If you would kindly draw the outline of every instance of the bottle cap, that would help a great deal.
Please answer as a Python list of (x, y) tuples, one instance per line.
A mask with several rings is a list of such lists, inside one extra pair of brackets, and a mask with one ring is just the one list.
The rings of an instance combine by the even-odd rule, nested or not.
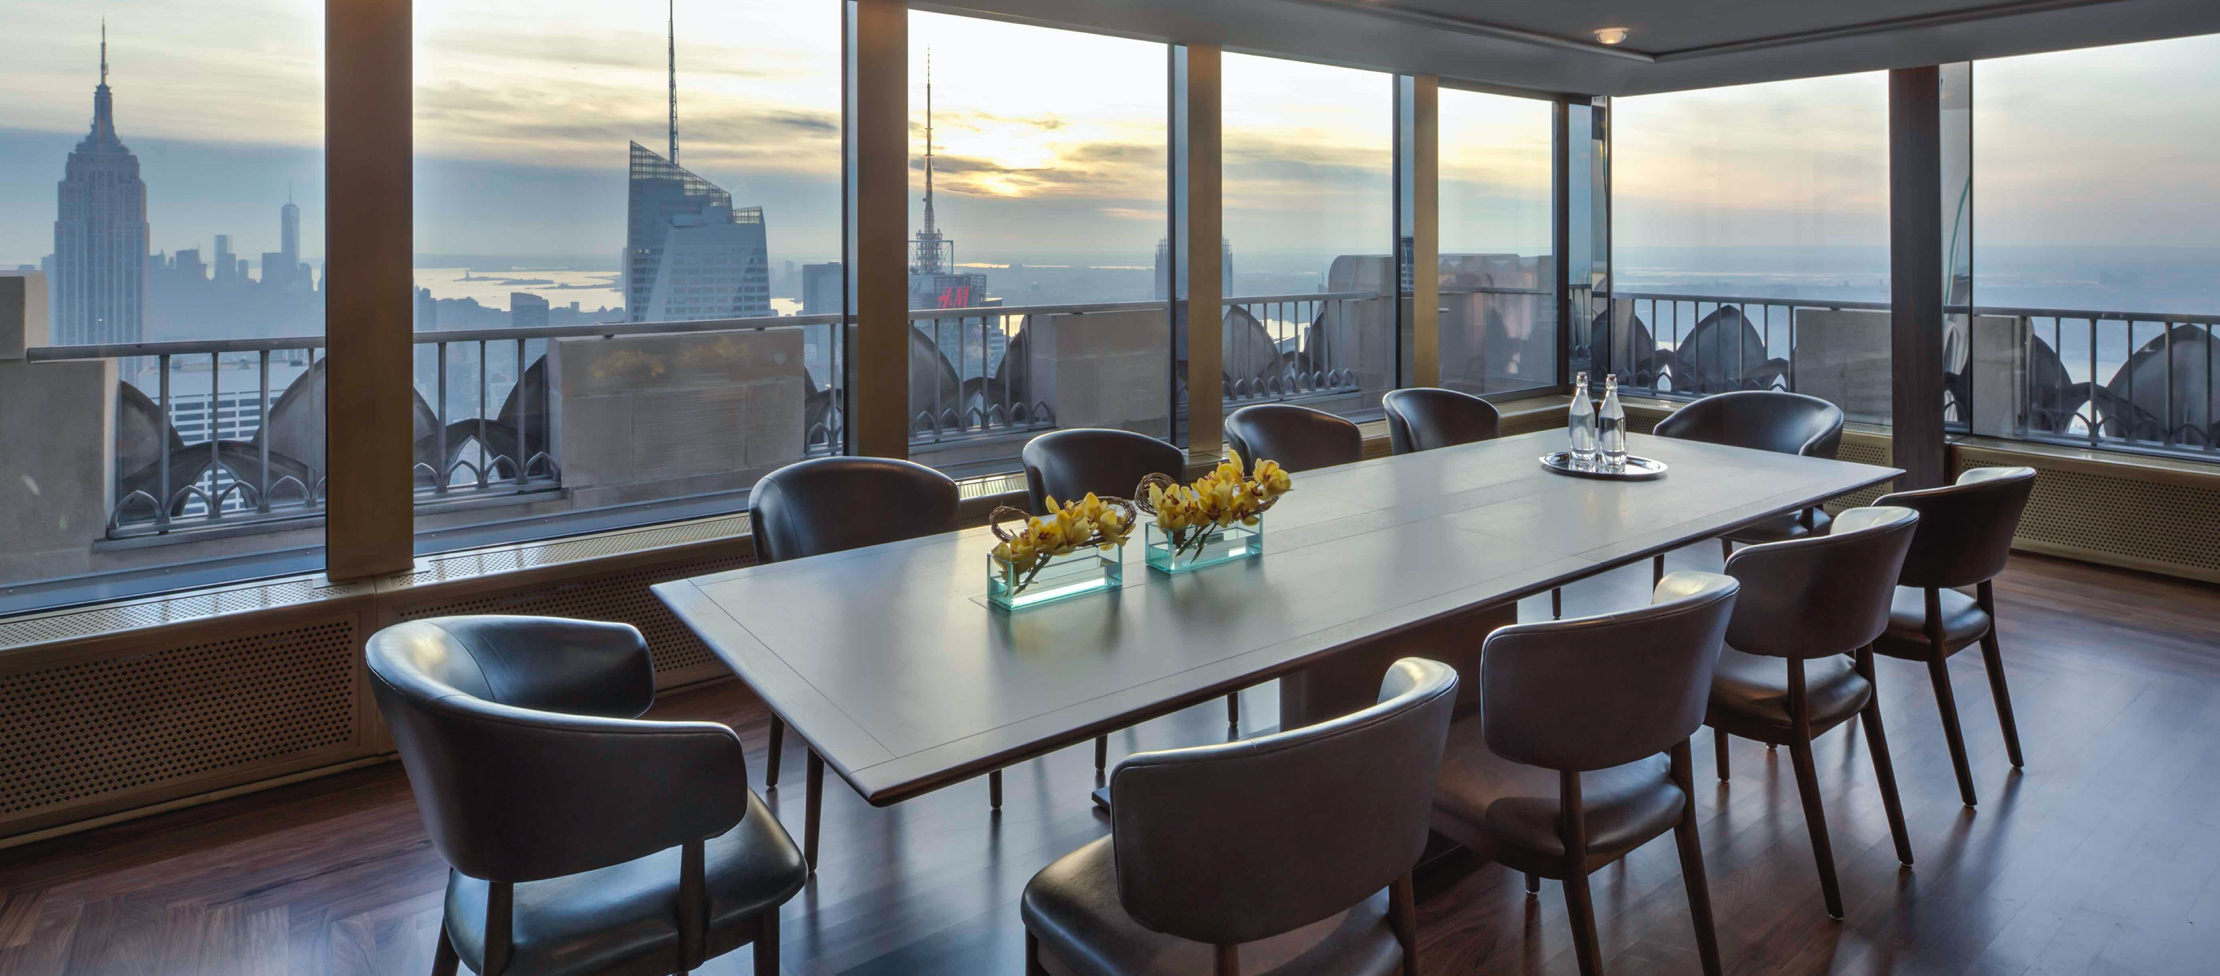
[(1588, 379), (1588, 373), (1585, 371), (1577, 371), (1575, 377), (1575, 384), (1582, 384), (1586, 383)]

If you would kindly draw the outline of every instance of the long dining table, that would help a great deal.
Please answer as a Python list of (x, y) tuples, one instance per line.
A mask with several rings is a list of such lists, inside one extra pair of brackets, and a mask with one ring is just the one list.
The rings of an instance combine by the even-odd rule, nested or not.
[(828, 767), (874, 806), (892, 804), (1277, 678), (1283, 727), (1294, 727), (1368, 705), (1389, 662), (1412, 652), (1452, 661), (1465, 679), (1460, 699), (1475, 700), (1479, 646), (1492, 628), (1515, 621), (1519, 599), (1896, 478), (1899, 469), (1639, 435), (1629, 437), (1631, 453), (1667, 463), (1663, 477), (1642, 481), (1585, 479), (1544, 470), (1538, 458), (1565, 443), (1553, 430), (1295, 474), (1294, 489), (1263, 517), (1264, 554), (1172, 577), (1145, 568), (1139, 532), (1128, 545), (1121, 588), (1011, 613), (996, 612), (986, 602), (988, 552), (997, 540), (983, 527), (663, 583), (653, 592), (809, 746), (804, 850), (815, 865), (823, 768)]

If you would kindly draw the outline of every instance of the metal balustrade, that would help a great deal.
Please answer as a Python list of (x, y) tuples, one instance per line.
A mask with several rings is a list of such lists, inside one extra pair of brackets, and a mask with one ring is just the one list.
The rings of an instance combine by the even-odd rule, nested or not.
[[(2220, 461), (2220, 337), (2220, 315), (1963, 305), (1945, 307), (1945, 413), (1953, 428), (1973, 433), (2106, 450)], [(1645, 293), (1611, 294), (1613, 313), (1594, 317), (1584, 337), (1597, 358), (1594, 370), (1618, 372), (1623, 389), (1678, 400), (1738, 389), (1796, 390), (1804, 341), (1798, 315), (1814, 311), (1889, 311), (1888, 303)], [(1885, 331), (1876, 344), (1884, 358), (1889, 348)]]

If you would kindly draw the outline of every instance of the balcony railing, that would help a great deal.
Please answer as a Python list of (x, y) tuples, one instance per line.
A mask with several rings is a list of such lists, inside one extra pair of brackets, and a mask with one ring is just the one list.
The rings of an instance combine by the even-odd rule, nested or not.
[[(782, 370), (777, 403), (750, 401), (765, 417), (799, 408), (802, 430), (790, 447), (744, 452), (745, 466), (836, 452), (843, 441), (836, 314), (674, 323), (598, 324), (415, 333), (412, 472), (420, 508), (576, 488), (564, 445), (566, 420), (583, 429), (611, 415), (579, 416), (597, 396), (632, 393), (633, 382), (665, 392), (671, 373), (697, 369), (700, 356), (722, 356), (719, 369)], [(33, 362), (116, 360), (121, 377), (107, 451), (115, 479), (104, 534), (119, 539), (233, 525), (312, 519), (322, 516), (329, 490), (326, 450), (346, 450), (345, 425), (328, 416), (324, 378), (329, 362), (322, 336), (47, 347), (29, 352)], [(1130, 395), (1137, 388), (1169, 389), (1173, 342), (1164, 301), (912, 311), (910, 388), (913, 444), (942, 445), (1055, 427), (1062, 422), (1056, 380), (1063, 372), (1064, 399), (1088, 424), (1132, 421), (1104, 411), (1144, 409), (1162, 423), (1171, 398)], [(1359, 342), (1393, 323), (1392, 307), (1376, 293), (1348, 293), (1230, 297), (1223, 304), (1227, 399), (1233, 402), (1349, 396), (1359, 391)], [(795, 333), (806, 336), (773, 352), (736, 353), (718, 346), (720, 333)], [(567, 340), (679, 339), (695, 346), (645, 349)], [(720, 371), (696, 387), (723, 382)]]
[[(334, 449), (345, 450), (344, 426), (330, 423), (325, 400), (325, 340), (319, 336), (48, 347), (28, 351), (33, 362), (116, 360), (123, 367), (110, 452), (116, 483), (105, 532), (114, 539), (233, 524), (321, 517), (328, 492), (327, 429)], [(839, 373), (830, 359), (830, 331), (840, 315), (667, 323), (624, 323), (415, 333), (420, 379), (430, 379), (430, 397), (421, 386), (412, 391), (415, 418), (412, 471), (419, 506), (464, 499), (545, 492), (563, 488), (563, 459), (556, 428), (561, 392), (549, 374), (547, 345), (556, 340), (798, 329), (822, 333), (828, 363), (795, 365), (805, 379), (802, 454), (827, 454), (842, 441), (840, 399), (830, 387)], [(824, 389), (809, 370), (814, 364), (827, 375)], [(251, 381), (227, 389), (234, 375)]]
[[(2220, 315), (1953, 305), (1945, 309), (1945, 417), (1954, 427), (1971, 433), (2120, 451), (2220, 461), (2220, 349), (2215, 348)], [(1598, 353), (1593, 369), (1617, 373), (1628, 390), (1669, 398), (1690, 398), (1734, 389), (1781, 389), (1817, 395), (1841, 405), (1853, 420), (1887, 424), (1890, 383), (1888, 303), (1811, 301), (1749, 297), (1619, 293), (1612, 296), (1611, 314), (1593, 319), (1586, 339)]]

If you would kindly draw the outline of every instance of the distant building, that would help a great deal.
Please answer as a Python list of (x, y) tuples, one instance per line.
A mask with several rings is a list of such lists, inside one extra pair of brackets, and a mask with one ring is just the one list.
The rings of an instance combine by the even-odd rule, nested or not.
[(768, 255), (761, 207), (734, 209), (729, 193), (638, 144), (632, 142), (628, 202), (628, 233), (623, 261), (624, 287), (630, 321), (686, 321), (771, 315)]
[(301, 268), (300, 255), (300, 209), (292, 200), (289, 192), (288, 202), (281, 208), (281, 253), (284, 264), (289, 269)]
[(228, 285), (238, 280), (239, 263), (233, 252), (231, 235), (219, 234), (214, 236), (214, 280), (220, 285)]
[(511, 310), (511, 327), (516, 328), (544, 328), (548, 326), (550, 304), (544, 297), (525, 292), (512, 292), (510, 296)]
[[(1170, 251), (1168, 240), (1160, 238), (1155, 257), (1154, 299), (1165, 300), (1169, 299), (1170, 262)], [(1233, 262), (1229, 240), (1222, 238), (1221, 271), (1221, 295), (1226, 296), (1234, 295), (1233, 282)]]
[(111, 90), (108, 84), (104, 26), (100, 71), (90, 132), (67, 157), (65, 176), (58, 185), (52, 277), (52, 341), (57, 344), (99, 344), (143, 341), (145, 337), (150, 229), (147, 221), (146, 194), (137, 157), (122, 144), (115, 129)]
[(438, 330), (438, 304), (429, 288), (416, 288), (415, 296), (414, 332), (434, 331)]
[(844, 288), (843, 265), (838, 262), (803, 265), (802, 270), (802, 311), (804, 315), (837, 314), (844, 310)]

